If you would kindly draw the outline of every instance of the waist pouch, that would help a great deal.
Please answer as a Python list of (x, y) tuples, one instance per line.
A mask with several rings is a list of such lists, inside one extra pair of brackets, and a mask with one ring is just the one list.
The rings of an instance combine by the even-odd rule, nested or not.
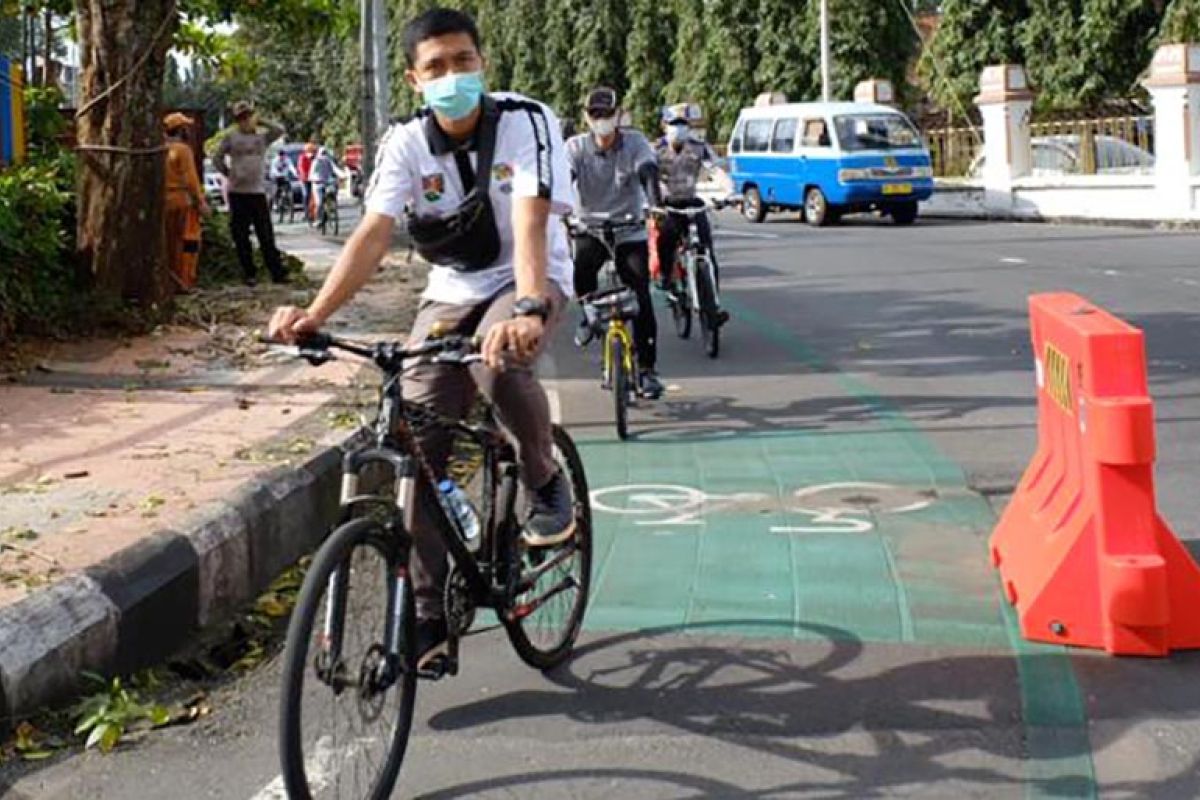
[(420, 216), (409, 214), (407, 222), (409, 234), (419, 255), (431, 264), (448, 267), (463, 272), (479, 271), (491, 267), (500, 255), (501, 243), (490, 198), (476, 187), (453, 213), (446, 217)]
[(467, 150), (460, 148), (454, 154), (459, 175), (467, 194), (462, 203), (448, 216), (419, 216), (409, 212), (407, 219), (408, 230), (414, 246), (419, 255), (431, 264), (447, 267), (462, 272), (477, 272), (491, 267), (500, 255), (501, 241), (489, 192), (492, 164), (494, 156), (499, 113), (493, 100), (485, 95), (482, 99), (483, 108), (478, 135), (477, 166), (472, 170)]

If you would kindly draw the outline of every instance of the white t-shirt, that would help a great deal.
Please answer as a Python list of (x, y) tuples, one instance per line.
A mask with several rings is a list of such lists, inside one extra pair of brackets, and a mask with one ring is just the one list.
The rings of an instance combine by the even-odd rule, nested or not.
[[(475, 303), (492, 297), (514, 282), (512, 210), (514, 198), (542, 197), (551, 200), (551, 215), (567, 215), (574, 208), (574, 195), (559, 122), (549, 107), (514, 93), (489, 93), (500, 113), (489, 190), (501, 244), (500, 254), (493, 266), (476, 272), (462, 272), (439, 266), (432, 267), (424, 297), (435, 301), (458, 304)], [(460, 205), (465, 195), (454, 155), (454, 145), (438, 127), (432, 114), (424, 112), (408, 122), (392, 126), (381, 141), (376, 166), (366, 197), (366, 210), (399, 219), (408, 205), (418, 216), (448, 216)], [(547, 230), (548, 275), (569, 298), (572, 294), (573, 267), (565, 228), (556, 216), (551, 217)], [(474, 144), (469, 154), (473, 168), (478, 163)]]

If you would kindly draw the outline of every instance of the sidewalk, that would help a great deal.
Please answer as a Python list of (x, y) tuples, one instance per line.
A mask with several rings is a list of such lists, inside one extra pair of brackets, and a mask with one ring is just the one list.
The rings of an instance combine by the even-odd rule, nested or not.
[[(338, 445), (358, 428), (359, 408), (374, 399), (374, 376), (351, 362), (336, 362), (316, 370), (255, 343), (255, 335), (277, 303), (305, 304), (314, 288), (224, 288), (187, 300), (198, 320), (209, 319), (212, 305), (238, 309), (234, 321), (173, 327), (131, 340), (96, 340), (49, 346), (32, 371), (0, 386), (0, 643), (0, 720), (26, 713), (71, 691), (82, 669), (128, 671), (164, 655), (253, 595), (320, 538), (334, 510)], [(333, 327), (376, 336), (402, 336), (415, 307), (413, 288), (422, 284), (400, 255), (392, 259)], [(306, 274), (318, 285), (341, 247), (296, 225), (279, 230), (280, 246), (306, 261)]]

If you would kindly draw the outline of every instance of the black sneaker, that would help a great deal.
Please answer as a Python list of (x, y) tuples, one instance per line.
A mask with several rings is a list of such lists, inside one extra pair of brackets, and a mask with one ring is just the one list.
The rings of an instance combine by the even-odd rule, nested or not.
[(580, 322), (576, 330), (574, 337), (574, 343), (579, 347), (584, 347), (591, 342), (596, 332), (585, 316)]
[(716, 321), (719, 326), (727, 323), (730, 319), (730, 315), (728, 311), (718, 308), (716, 315)]
[(644, 369), (639, 373), (638, 388), (638, 392), (640, 396), (649, 399), (659, 399), (664, 392), (664, 388), (653, 369)]
[(533, 492), (530, 513), (522, 532), (522, 539), (529, 547), (546, 547), (558, 544), (567, 539), (575, 532), (575, 514), (571, 487), (562, 472), (558, 470), (545, 486)]
[(417, 651), (417, 670), (423, 669), (438, 656), (448, 654), (448, 636), (446, 623), (444, 619), (439, 617), (430, 617), (417, 620), (416, 629)]

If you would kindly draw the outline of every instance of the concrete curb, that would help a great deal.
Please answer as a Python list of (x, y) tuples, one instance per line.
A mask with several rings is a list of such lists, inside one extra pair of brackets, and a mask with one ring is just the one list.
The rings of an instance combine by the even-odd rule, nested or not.
[(1123, 228), (1169, 232), (1200, 232), (1200, 220), (1152, 220), (1118, 219), (1066, 216), (1032, 216), (997, 213), (974, 213), (932, 210), (928, 211), (921, 209), (920, 218), (944, 220), (951, 220), (1058, 225)]
[(319, 448), (297, 467), (280, 467), (249, 483), (224, 503), (186, 520), (174, 530), (159, 531), (79, 574), (67, 577), (0, 611), (0, 733), (39, 709), (68, 700), (80, 689), (80, 673), (124, 674), (156, 663), (187, 642), (198, 629), (219, 621), (264, 589), (282, 570), (313, 549), (336, 519), (341, 456), (356, 439), (357, 433), (339, 444)]

